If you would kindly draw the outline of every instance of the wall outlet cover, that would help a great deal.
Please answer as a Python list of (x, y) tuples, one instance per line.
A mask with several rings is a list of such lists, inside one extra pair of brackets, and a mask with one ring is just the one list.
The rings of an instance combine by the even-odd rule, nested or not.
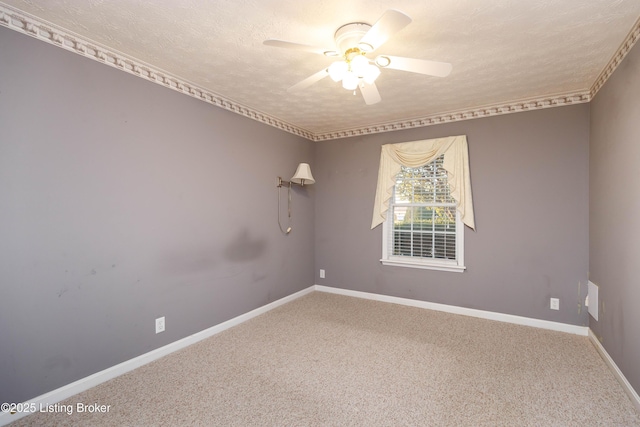
[(158, 318), (155, 321), (155, 326), (156, 334), (161, 332), (165, 331), (165, 316)]

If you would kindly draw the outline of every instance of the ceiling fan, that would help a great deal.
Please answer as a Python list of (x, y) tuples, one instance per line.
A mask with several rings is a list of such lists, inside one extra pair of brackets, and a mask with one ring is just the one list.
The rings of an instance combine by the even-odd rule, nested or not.
[(452, 65), (448, 63), (386, 55), (380, 55), (372, 59), (366, 57), (386, 42), (389, 38), (412, 22), (411, 18), (405, 14), (396, 10), (390, 9), (385, 12), (373, 26), (360, 22), (350, 23), (339, 27), (334, 36), (337, 50), (332, 50), (308, 45), (273, 39), (264, 40), (264, 45), (297, 50), (319, 54), (329, 57), (339, 58), (328, 67), (323, 69), (301, 81), (287, 90), (291, 92), (302, 90), (328, 76), (336, 82), (341, 81), (343, 88), (355, 92), (359, 88), (366, 104), (371, 105), (380, 102), (381, 98), (375, 82), (380, 73), (380, 68), (386, 68), (440, 77), (445, 77), (449, 75), (452, 69)]

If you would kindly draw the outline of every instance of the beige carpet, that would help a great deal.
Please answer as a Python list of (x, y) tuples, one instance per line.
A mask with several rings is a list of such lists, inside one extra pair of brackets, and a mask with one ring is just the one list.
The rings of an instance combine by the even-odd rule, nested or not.
[[(72, 406), (74, 413), (36, 414), (18, 420), (14, 425), (49, 426), (81, 425), (94, 426), (422, 426), (640, 426), (640, 416), (587, 337), (390, 304), (315, 292), (224, 332), (59, 403)], [(110, 405), (109, 413), (76, 413), (76, 403)]]

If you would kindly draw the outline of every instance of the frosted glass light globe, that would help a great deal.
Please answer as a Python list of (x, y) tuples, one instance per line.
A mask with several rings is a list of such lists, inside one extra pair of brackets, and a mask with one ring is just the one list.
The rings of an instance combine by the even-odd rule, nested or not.
[(363, 79), (367, 84), (372, 84), (377, 78), (380, 74), (380, 72), (379, 68), (372, 64), (369, 64), (366, 69), (364, 74)]
[(342, 84), (344, 89), (350, 90), (354, 90), (358, 87), (359, 80), (358, 76), (353, 72), (351, 71), (347, 71), (349, 72), (346, 72), (342, 80)]
[(369, 64), (368, 60), (362, 55), (357, 55), (352, 59), (350, 64), (351, 66), (351, 71), (356, 74), (356, 76), (360, 77), (364, 76), (364, 74)]
[(344, 61), (336, 61), (329, 66), (328, 71), (330, 78), (335, 82), (342, 80), (343, 76), (348, 70), (348, 64)]

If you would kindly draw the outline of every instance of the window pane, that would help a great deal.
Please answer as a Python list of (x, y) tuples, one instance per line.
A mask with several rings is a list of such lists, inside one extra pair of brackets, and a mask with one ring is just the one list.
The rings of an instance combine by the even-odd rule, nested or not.
[(411, 233), (405, 232), (394, 231), (394, 240), (393, 255), (398, 256), (412, 256), (411, 237)]
[(396, 179), (394, 198), (394, 203), (454, 203), (455, 201), (450, 195), (450, 190), (447, 181), (447, 172), (442, 166), (444, 157), (440, 156), (430, 164), (416, 168), (402, 167)]
[(432, 193), (432, 189), (429, 181), (422, 180), (414, 180), (414, 198), (413, 202), (420, 203), (424, 203), (430, 201), (430, 197)]
[(455, 235), (447, 234), (434, 234), (434, 257), (440, 259), (455, 259)]
[(413, 207), (412, 210), (413, 210), (414, 224), (414, 230), (423, 231), (431, 231), (433, 228), (433, 217), (434, 213), (433, 208), (429, 207)]
[(455, 232), (455, 207), (451, 206), (444, 207), (440, 207), (434, 208), (434, 231), (445, 232)]
[(393, 212), (394, 228), (399, 225), (404, 224), (406, 220), (407, 222), (408, 220), (410, 224), (410, 212), (408, 217), (407, 214), (407, 210), (410, 208), (404, 207), (393, 207)]
[[(394, 194), (390, 208), (393, 220), (393, 228), (391, 232), (391, 253), (395, 256), (402, 256), (418, 258), (456, 260), (456, 215), (455, 200), (451, 197), (448, 183), (446, 170), (442, 167), (443, 157), (441, 156), (430, 164), (416, 168), (402, 167), (397, 177)], [(397, 203), (408, 204), (410, 206), (396, 206)], [(432, 206), (419, 206), (410, 204), (428, 204)]]
[(433, 235), (429, 233), (417, 233), (414, 237), (414, 256), (425, 258), (433, 258)]

